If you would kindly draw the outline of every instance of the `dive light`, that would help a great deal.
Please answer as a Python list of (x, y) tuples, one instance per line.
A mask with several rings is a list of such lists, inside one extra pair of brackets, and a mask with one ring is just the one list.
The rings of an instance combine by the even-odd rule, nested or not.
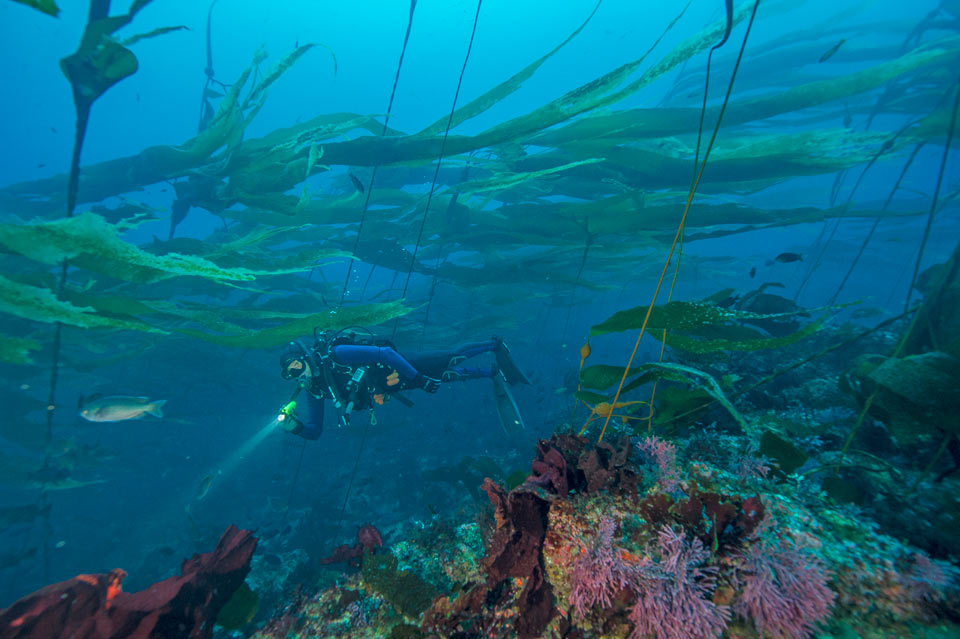
[(291, 431), (301, 424), (295, 414), (296, 405), (297, 405), (295, 400), (291, 400), (281, 408), (277, 416), (276, 421), (284, 428)]

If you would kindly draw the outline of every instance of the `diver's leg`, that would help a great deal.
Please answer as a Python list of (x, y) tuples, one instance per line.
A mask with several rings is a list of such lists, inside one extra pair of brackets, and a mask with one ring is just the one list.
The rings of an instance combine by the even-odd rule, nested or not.
[(498, 368), (502, 371), (507, 382), (511, 384), (530, 384), (529, 380), (514, 360), (502, 339), (495, 337), (488, 341), (464, 344), (455, 350), (448, 363), (448, 368), (452, 368), (464, 360), (488, 352), (494, 352)]
[(444, 371), (441, 378), (443, 382), (462, 381), (470, 379), (487, 378), (492, 378), (497, 370), (488, 368), (466, 367), (453, 366)]
[[(508, 349), (501, 339), (495, 337), (490, 340), (482, 342), (467, 343), (460, 346), (452, 352), (428, 352), (406, 355), (407, 359), (414, 367), (428, 375), (445, 379), (444, 375), (447, 371), (454, 370), (456, 366), (465, 360), (491, 351), (496, 359), (498, 369), (502, 371), (507, 382), (511, 384), (530, 384), (529, 380), (513, 359)], [(457, 379), (457, 373), (453, 372), (452, 377)], [(492, 373), (478, 376), (490, 377)]]
[(493, 352), (497, 346), (498, 340), (493, 339), (483, 342), (469, 343), (461, 345), (451, 354), (449, 366), (453, 366), (466, 359), (474, 357), (487, 352)]

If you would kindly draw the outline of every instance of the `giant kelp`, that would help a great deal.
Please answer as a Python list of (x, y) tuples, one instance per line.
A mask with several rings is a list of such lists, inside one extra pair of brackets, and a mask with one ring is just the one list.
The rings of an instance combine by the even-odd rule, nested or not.
[(34, 363), (30, 355), (30, 351), (38, 350), (41, 346), (36, 340), (25, 338), (18, 338), (0, 335), (0, 361), (17, 364), (29, 364)]
[[(92, 204), (149, 186), (154, 199), (161, 181), (172, 181), (177, 198), (171, 222), (193, 207), (220, 217), (223, 227), (205, 237), (179, 237), (136, 245), (122, 239), (129, 226), (158, 212), (124, 202), (60, 223), (62, 178), (0, 188), (0, 246), (0, 310), (15, 319), (0, 341), (0, 359), (27, 364), (45, 318), (69, 323), (63, 362), (84, 373), (166, 347), (197, 351), (205, 362), (243, 358), (224, 349), (272, 348), (319, 328), (379, 324), (394, 319), (397, 344), (449, 345), (495, 332), (521, 335), (539, 350), (555, 352), (547, 332), (565, 312), (572, 330), (607, 305), (634, 306), (638, 289), (655, 280), (685, 205), (699, 113), (686, 93), (703, 84), (697, 59), (755, 4), (749, 2), (666, 53), (644, 43), (616, 70), (596, 69), (596, 78), (485, 130), (454, 130), (431, 209), (422, 193), (441, 147), (442, 121), (414, 134), (388, 127), (371, 114), (323, 114), (250, 140), (245, 133), (285, 69), (304, 57), (310, 47), (298, 47), (269, 72), (262, 52), (229, 88), (197, 137), (178, 146), (153, 147), (138, 155), (84, 168), (79, 198)], [(646, 326), (678, 361), (583, 367), (577, 399), (590, 403), (591, 415), (671, 434), (698, 420), (689, 445), (704, 460), (737, 453), (746, 469), (705, 464), (684, 477), (662, 463), (669, 443), (647, 441), (648, 468), (628, 464), (628, 444), (601, 444), (567, 460), (557, 439), (543, 443), (520, 499), (536, 515), (501, 528), (489, 557), (491, 583), (458, 578), (455, 592), (428, 614), (424, 628), (464, 638), (492, 632), (536, 634), (545, 627), (558, 636), (624, 636), (654, 615), (627, 614), (624, 604), (647, 592), (650, 602), (683, 581), (665, 571), (670, 538), (661, 546), (652, 525), (682, 531), (694, 571), (706, 548), (724, 577), (701, 606), (731, 604), (744, 579), (803, 567), (786, 539), (748, 540), (765, 508), (799, 542), (824, 531), (809, 517), (834, 515), (819, 504), (808, 514), (769, 489), (756, 498), (757, 476), (732, 487), (734, 474), (762, 473), (762, 463), (744, 454), (753, 445), (778, 462), (798, 501), (821, 488), (803, 476), (806, 457), (785, 453), (759, 406), (797, 406), (796, 411), (821, 411), (827, 402), (785, 385), (768, 394), (755, 389), (801, 361), (767, 374), (803, 347), (825, 353), (836, 334), (825, 318), (805, 319), (810, 309), (761, 308), (774, 297), (761, 288), (736, 299), (734, 290), (706, 301), (676, 301), (628, 309), (594, 327), (596, 336)], [(754, 76), (733, 90), (698, 198), (680, 234), (686, 244), (760, 229), (850, 217), (916, 216), (912, 202), (890, 211), (859, 203), (836, 207), (803, 197), (750, 199), (769, 186), (807, 184), (793, 179), (897, 161), (910, 146), (941, 141), (946, 122), (943, 109), (931, 109), (957, 59), (957, 39), (940, 34), (899, 51), (849, 44), (838, 55), (844, 66), (807, 64), (834, 42), (809, 41), (822, 35), (799, 30), (746, 49), (743, 64)], [(909, 355), (862, 367), (856, 397), (881, 388), (872, 416), (898, 414), (897, 435), (926, 422), (919, 438), (902, 437), (907, 446), (922, 446), (953, 407), (915, 401), (939, 357)], [(407, 564), (387, 555), (351, 577), (351, 590), (325, 601), (350, 618), (330, 634), (351, 636), (390, 629), (364, 627), (371, 605), (393, 621), (393, 633), (414, 632), (379, 601), (384, 597), (413, 620), (436, 593), (398, 575)], [(559, 45), (453, 114), (453, 125), (474, 125), (532, 78), (546, 75), (587, 22)], [(746, 241), (718, 258), (684, 255), (683, 268), (745, 282), (749, 268), (762, 260)], [(635, 578), (605, 605), (588, 593), (587, 559), (606, 552)], [(845, 562), (841, 542), (827, 564), (856, 597), (857, 563), (886, 570), (866, 555)], [(808, 450), (838, 436), (827, 424), (805, 432), (806, 421), (797, 417), (794, 448)], [(526, 400), (549, 411), (552, 359)], [(358, 276), (341, 291), (338, 270), (324, 268), (324, 260), (358, 259)], [(408, 312), (439, 290), (428, 330)], [(918, 120), (900, 135), (887, 130), (889, 117), (860, 126), (868, 114)], [(75, 268), (61, 290), (48, 268), (69, 256)], [(611, 397), (611, 388), (621, 380), (625, 394), (659, 382), (655, 397)], [(828, 395), (834, 372), (825, 365), (807, 385)], [(876, 101), (876, 92), (893, 81), (909, 88), (903, 96)], [(885, 573), (869, 584), (885, 594), (904, 586)], [(756, 26), (764, 28), (781, 7), (765, 2)], [(664, 31), (695, 33), (680, 14)], [(360, 205), (369, 198), (371, 221), (360, 235)], [(412, 271), (414, 285), (402, 301), (398, 280)], [(948, 338), (918, 333), (914, 338), (955, 347)], [(781, 561), (766, 573), (755, 570), (764, 558)], [(658, 108), (662, 84), (677, 78)], [(708, 105), (704, 118), (716, 121), (720, 108)], [(396, 586), (419, 595), (404, 603)], [(759, 631), (776, 625), (752, 615)], [(923, 327), (946, 331), (932, 315)], [(782, 271), (759, 276), (789, 283)], [(907, 380), (919, 389), (905, 394), (898, 384)], [(183, 368), (151, 370), (156, 379)], [(861, 604), (842, 602), (867, 618)], [(565, 389), (578, 382), (571, 370)]]
[(35, 260), (52, 265), (68, 258), (77, 266), (130, 281), (147, 282), (180, 275), (193, 275), (219, 280), (249, 281), (254, 279), (255, 274), (245, 269), (224, 269), (205, 259), (173, 253), (162, 256), (152, 255), (132, 244), (122, 241), (116, 228), (91, 212), (67, 219), (29, 224), (0, 224), (0, 242), (9, 249)]
[[(440, 150), (437, 124), (411, 135), (391, 128), (380, 138), (381, 123), (366, 114), (319, 114), (304, 122), (246, 140), (244, 132), (268, 97), (270, 86), (311, 49), (307, 44), (292, 51), (264, 73), (266, 54), (260, 51), (224, 94), (216, 113), (197, 136), (178, 146), (150, 147), (136, 156), (85, 167), (78, 200), (97, 201), (167, 179), (191, 185), (189, 203), (236, 222), (191, 248), (122, 246), (111, 228), (84, 215), (75, 226), (37, 220), (19, 229), (3, 228), (6, 247), (25, 253), (29, 244), (46, 264), (71, 254), (75, 264), (131, 281), (111, 293), (133, 299), (162, 299), (173, 289), (161, 282), (174, 275), (200, 275), (187, 285), (195, 293), (225, 298), (209, 284), (230, 282), (249, 289), (259, 308), (273, 294), (294, 294), (302, 317), (311, 315), (310, 299), (336, 294), (331, 287), (288, 276), (351, 248), (360, 200), (349, 185), (347, 193), (304, 187), (304, 181), (326, 171), (325, 184), (337, 185), (339, 167), (378, 165), (378, 188), (368, 194), (379, 221), (371, 235), (365, 234), (353, 257), (397, 272), (406, 270), (403, 252), (416, 240), (412, 220), (424, 219), (425, 202), (403, 187), (422, 183), (427, 163)], [(571, 287), (603, 292), (620, 273), (647, 274), (643, 251), (662, 245), (683, 201), (696, 127), (696, 111), (678, 104), (655, 108), (621, 108), (622, 104), (715, 43), (728, 25), (718, 21), (662, 53), (657, 47), (531, 111), (472, 135), (450, 135), (447, 154), (458, 170), (439, 172), (440, 183), (456, 187), (456, 197), (440, 194), (438, 200), (449, 204), (445, 214), (433, 213), (424, 220), (423, 249), (437, 265), (415, 264), (414, 269), (499, 303), (512, 297), (503, 285), (524, 282), (536, 290), (549, 283), (551, 294), (531, 289), (525, 299), (562, 300)], [(887, 157), (895, 157), (900, 146), (936, 136), (940, 120), (927, 118), (894, 143), (883, 129), (860, 131), (808, 126), (834, 117), (837, 100), (850, 100), (895, 80), (939, 78), (933, 71), (957, 57), (954, 36), (930, 40), (886, 59), (878, 48), (861, 51), (864, 67), (836, 77), (816, 78), (812, 68), (794, 87), (782, 80), (733, 92), (703, 188), (718, 192), (759, 188), (804, 175), (820, 175), (866, 162), (875, 149), (887, 145)], [(812, 222), (831, 217), (876, 215), (874, 211), (845, 207), (758, 208), (720, 197), (699, 202), (686, 227), (703, 229), (689, 238), (716, 237), (768, 226)], [(819, 323), (808, 324), (789, 335), (768, 336), (741, 326), (742, 316), (696, 335), (671, 335), (668, 344), (692, 352), (763, 349), (786, 345), (818, 331)], [(470, 122), (522, 88), (526, 81), (549, 68), (553, 58), (590, 22), (590, 18), (550, 51), (454, 112), (453, 125)], [(0, 206), (19, 215), (48, 215), (57, 208), (61, 182), (54, 178), (0, 189)], [(256, 323), (279, 320), (249, 315), (239, 331), (175, 304), (154, 318), (160, 326), (205, 331), (233, 343)], [(787, 55), (798, 40), (795, 36), (746, 53), (745, 64), (764, 68), (762, 56)], [(923, 84), (909, 103), (891, 102), (882, 106), (895, 114), (935, 93)], [(754, 126), (787, 114), (798, 128), (777, 121), (783, 133), (772, 134)], [(731, 13), (733, 26), (743, 20), (753, 5), (747, 1)], [(574, 272), (568, 265), (583, 256), (584, 241), (596, 247)], [(663, 28), (675, 32), (684, 18), (682, 13)], [(384, 295), (390, 290), (369, 290), (364, 301)], [(462, 182), (460, 167), (469, 167), (469, 183)], [(709, 106), (704, 117), (715, 119), (717, 107)], [(249, 278), (272, 277), (268, 286)], [(910, 215), (902, 210), (883, 215)]]
[(29, 320), (50, 323), (58, 322), (84, 328), (109, 328), (162, 333), (166, 332), (140, 322), (114, 319), (95, 313), (93, 308), (74, 306), (68, 302), (59, 300), (50, 289), (19, 284), (0, 275), (0, 311)]
[[(725, 351), (752, 351), (784, 347), (810, 336), (822, 328), (824, 320), (815, 321), (786, 334), (773, 336), (745, 326), (743, 322), (755, 323), (794, 319), (799, 316), (809, 316), (809, 311), (804, 309), (778, 313), (757, 313), (735, 308), (724, 308), (711, 303), (674, 301), (655, 306), (650, 312), (646, 326), (651, 329), (670, 329), (670, 334), (666, 338), (667, 345), (685, 351), (701, 354)], [(591, 328), (591, 335), (595, 336), (609, 333), (639, 329), (647, 317), (648, 306), (641, 306), (619, 311), (605, 321)], [(659, 339), (655, 332), (650, 334)]]
[[(556, 101), (553, 106), (525, 117), (534, 125), (525, 125), (523, 120), (509, 122), (473, 137), (451, 136), (450, 142), (454, 152), (459, 153), (509, 140), (524, 140), (529, 126), (537, 132), (574, 116), (623, 99), (706, 46), (722, 26), (718, 25), (678, 47), (640, 79), (619, 90), (613, 91), (638, 65), (631, 64)], [(789, 90), (785, 93), (753, 98), (746, 102), (739, 116), (737, 102), (731, 104), (728, 125), (752, 122), (864, 92), (924, 66), (947, 63), (956, 50), (948, 38), (907, 53), (903, 57), (842, 78), (821, 81)], [(325, 161), (328, 165), (369, 163), (372, 157), (382, 164), (430, 158), (438, 150), (430, 136), (424, 133), (414, 136), (383, 138), (363, 137), (348, 141), (336, 141), (325, 145)], [(658, 118), (671, 117), (689, 132), (694, 122), (692, 116), (668, 115), (670, 110), (658, 110), (638, 118), (636, 112), (628, 111), (597, 115), (565, 125), (572, 127), (568, 140), (595, 138), (602, 132), (582, 129), (607, 120), (606, 130), (633, 139), (672, 135), (681, 131), (655, 130), (645, 132), (635, 127), (652, 125)], [(180, 147), (177, 155), (186, 162), (181, 171), (208, 163), (199, 156), (203, 149), (212, 150), (226, 138), (236, 139), (236, 130), (225, 131), (237, 117), (238, 101), (226, 99), (221, 103), (219, 116), (220, 134), (209, 132)], [(283, 148), (293, 148), (293, 156), (306, 167), (309, 146), (306, 142), (332, 138), (336, 130), (305, 124), (276, 132), (274, 140), (285, 133)], [(116, 160), (117, 164), (106, 163), (85, 169), (90, 175), (86, 188), (102, 182), (110, 175), (114, 178), (110, 188), (125, 191), (177, 173), (172, 164), (149, 178), (125, 184), (116, 180), (118, 167), (131, 161)], [(232, 160), (235, 167), (253, 166), (266, 146), (263, 142), (252, 141), (238, 146)], [(138, 169), (150, 170), (147, 164), (161, 165), (168, 161), (153, 159), (167, 157), (172, 161), (175, 156), (156, 147), (141, 154), (132, 172), (125, 171), (124, 179), (137, 177)], [(6, 188), (6, 194), (46, 192), (50, 187), (41, 182)], [(564, 139), (531, 138), (540, 145), (562, 147)], [(364, 122), (364, 116), (344, 116), (339, 119), (347, 127), (351, 121)], [(242, 106), (255, 114), (258, 102), (247, 99)], [(282, 170), (283, 164), (278, 156), (277, 161), (264, 161)], [(266, 92), (255, 88), (253, 95), (260, 101)], [(303, 54), (300, 50), (289, 57), (290, 63)], [(241, 119), (240, 129), (250, 120), (249, 114)], [(757, 168), (770, 164), (754, 163), (750, 167)], [(199, 163), (191, 166), (187, 154)], [(330, 116), (319, 116), (315, 120), (329, 120)], [(269, 148), (276, 149), (279, 145), (274, 141)], [(741, 19), (745, 9), (741, 9), (737, 18)], [(92, 196), (99, 199), (109, 193)]]

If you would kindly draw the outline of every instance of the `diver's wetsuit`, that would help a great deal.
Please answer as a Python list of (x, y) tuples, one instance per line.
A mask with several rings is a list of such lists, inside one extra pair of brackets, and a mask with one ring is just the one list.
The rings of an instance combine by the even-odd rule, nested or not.
[[(397, 371), (401, 382), (392, 386), (380, 385), (384, 393), (389, 394), (414, 388), (411, 384), (419, 374), (444, 381), (493, 377), (494, 369), (456, 366), (461, 361), (496, 349), (498, 341), (491, 341), (466, 344), (451, 352), (443, 351), (422, 352), (404, 356), (391, 347), (368, 345), (338, 344), (331, 349), (332, 358), (336, 363), (352, 367), (380, 365), (384, 371)], [(307, 389), (308, 417), (303, 423), (303, 428), (296, 433), (305, 439), (316, 440), (322, 434), (325, 398), (317, 397), (324, 383), (323, 375), (314, 377), (314, 387)], [(356, 400), (355, 411), (369, 408), (372, 403), (372, 397), (363, 397)], [(318, 370), (321, 365), (313, 356), (311, 364)], [(347, 381), (338, 377), (335, 381), (341, 386)], [(344, 395), (344, 387), (337, 390)]]

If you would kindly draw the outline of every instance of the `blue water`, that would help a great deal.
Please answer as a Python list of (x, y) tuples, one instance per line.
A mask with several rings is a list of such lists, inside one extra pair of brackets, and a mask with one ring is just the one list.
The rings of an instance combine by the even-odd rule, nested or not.
[[(228, 523), (263, 530), (290, 524), (293, 532), (263, 543), (275, 553), (303, 547), (315, 557), (348, 540), (357, 526), (370, 520), (397, 541), (404, 525), (471, 505), (471, 498), (420, 478), (421, 471), (456, 464), (465, 456), (492, 456), (506, 473), (528, 468), (535, 442), (569, 418), (581, 346), (590, 328), (620, 309), (649, 304), (669, 244), (598, 234), (583, 276), (603, 291), (571, 286), (583, 249), (565, 244), (556, 281), (486, 282), (499, 296), (441, 281), (431, 310), (428, 348), (453, 348), (446, 340), (504, 338), (533, 383), (515, 394), (528, 428), (519, 438), (503, 435), (486, 379), (446, 386), (435, 396), (411, 392), (412, 408), (393, 402), (377, 412), (378, 425), (367, 428), (365, 413), (348, 429), (337, 429), (329, 409), (325, 434), (315, 443), (275, 431), (233, 463), (227, 461), (272, 420), (292, 389), (278, 374), (280, 347), (258, 350), (227, 348), (181, 336), (97, 338), (97, 354), (82, 350), (84, 332), (70, 329), (63, 341), (67, 359), (91, 360), (154, 344), (140, 356), (93, 368), (61, 367), (53, 439), (100, 446), (113, 456), (72, 470), (72, 477), (103, 482), (48, 494), (50, 522), (16, 523), (3, 532), (0, 555), (30, 555), (0, 570), (0, 608), (49, 582), (123, 566), (130, 574), (124, 588), (132, 591), (175, 573), (182, 558), (208, 549)], [(218, 1), (213, 11), (212, 46), (217, 80), (230, 84), (247, 66), (259, 46), (269, 53), (265, 69), (297, 45), (321, 42), (274, 84), (264, 107), (244, 133), (247, 141), (323, 114), (352, 113), (384, 117), (410, 6), (402, 2)], [(94, 103), (81, 166), (133, 155), (152, 145), (178, 145), (196, 135), (205, 61), (206, 3), (157, 0), (120, 33), (125, 36), (171, 25), (189, 28), (131, 44), (140, 68)], [(57, 63), (76, 49), (86, 22), (86, 3), (63, 2), (57, 19), (12, 2), (0, 2), (0, 49), (4, 100), (0, 100), (0, 187), (66, 174), (69, 169), (75, 117), (70, 88)], [(763, 2), (737, 79), (741, 100), (824, 78), (847, 75), (895, 57), (905, 36), (937, 2), (875, 2), (846, 6), (821, 2)], [(683, 4), (605, 0), (590, 24), (515, 93), (451, 133), (471, 136), (532, 110), (644, 53)], [(753, 230), (687, 244), (674, 299), (701, 299), (730, 286), (743, 293), (768, 280), (783, 283), (782, 296), (794, 297), (819, 251), (823, 221)], [(413, 134), (449, 114), (477, 8), (473, 1), (419, 0), (389, 126)], [(943, 151), (944, 132), (927, 139), (890, 210), (913, 214), (885, 219), (837, 302), (860, 301), (889, 315), (902, 312)], [(586, 19), (593, 2), (484, 2), (458, 102), (465, 105), (556, 46)], [(843, 219), (816, 271), (795, 301), (805, 307), (826, 306), (903, 164), (905, 147), (867, 172), (851, 203), (868, 217)], [(4, 396), (27, 421), (5, 427), (43, 432), (53, 326), (0, 314), (0, 332), (41, 341), (33, 366), (2, 364)], [(802, 206), (828, 208), (834, 171), (760, 184), (747, 171), (737, 185), (710, 184), (708, 200), (776, 209)], [(700, 107), (705, 52), (610, 108)], [(163, 419), (90, 424), (76, 416), (75, 397), (96, 393), (167, 399)], [(920, 269), (946, 260), (960, 239), (956, 194), (960, 169), (954, 152), (946, 165), (942, 202)], [(720, 135), (766, 134), (843, 129), (843, 101), (720, 131)], [(159, 210), (158, 219), (123, 234), (125, 241), (144, 246), (168, 233), (172, 188), (162, 181), (127, 196)], [(723, 15), (723, 3), (695, 0), (643, 68)], [(719, 106), (745, 26), (741, 23), (714, 61), (710, 101)], [(624, 364), (637, 334), (625, 332), (594, 341), (591, 363)], [(366, 184), (370, 167), (340, 167), (308, 181), (316, 198), (350, 193), (345, 174), (352, 169)], [(195, 207), (175, 233), (180, 238), (205, 238), (223, 226), (219, 218)], [(924, 102), (877, 118), (871, 129), (889, 133), (935, 106)], [(43, 448), (21, 446), (1, 428), (3, 459), (41, 463)], [(40, 492), (5, 476), (0, 504), (35, 504)], [(339, 286), (345, 277), (346, 261), (339, 259), (311, 275)], [(408, 301), (415, 306), (425, 303), (432, 278), (415, 273)], [(220, 299), (195, 296), (192, 301), (249, 307), (242, 293), (224, 288)], [(33, 273), (46, 267), (5, 255), (2, 272)], [(859, 131), (875, 91), (850, 97)], [(398, 350), (418, 350), (421, 316), (417, 314)], [(370, 292), (390, 288), (394, 272), (380, 268), (370, 280)], [(406, 185), (408, 192), (427, 193), (432, 163), (419, 162), (425, 176)], [(2, 201), (0, 223), (25, 223), (14, 203)], [(637, 361), (658, 359), (659, 342), (643, 340)], [(370, 267), (356, 265), (349, 293), (356, 298)], [(865, 162), (858, 164), (843, 184), (838, 204), (844, 203)], [(802, 263), (766, 263), (785, 251), (804, 254)], [(208, 495), (197, 500), (197, 485), (214, 474)], [(842, 38), (847, 40), (829, 61), (816, 60)], [(168, 296), (178, 292), (175, 278), (155, 289)], [(419, 258), (431, 266), (437, 255), (434, 244)], [(613, 265), (615, 259), (637, 263), (635, 270)], [(271, 500), (289, 504), (289, 510), (271, 509)], [(129, 3), (114, 3), (112, 14), (123, 12)], [(682, 76), (685, 89), (674, 93), (674, 82)], [(854, 319), (863, 328), (878, 318)], [(391, 323), (374, 329), (389, 336)], [(561, 203), (577, 200), (558, 191)]]

